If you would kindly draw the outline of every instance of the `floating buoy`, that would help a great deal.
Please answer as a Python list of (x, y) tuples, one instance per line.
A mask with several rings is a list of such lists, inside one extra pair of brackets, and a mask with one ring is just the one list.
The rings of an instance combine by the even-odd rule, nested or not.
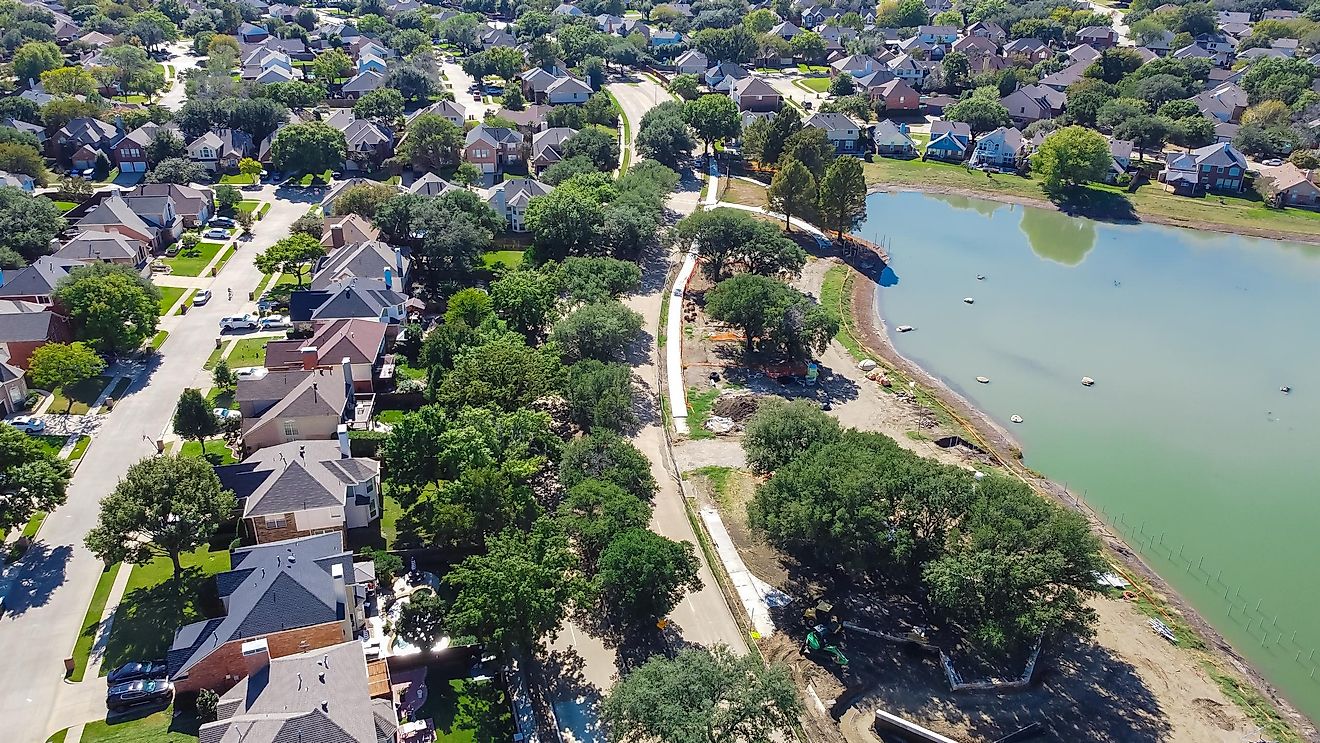
[(970, 297), (966, 297), (962, 300), (969, 305), (974, 303), (974, 298)]
[(897, 332), (904, 333), (914, 330), (914, 327), (909, 325), (901, 325), (896, 328)]
[(983, 376), (977, 376), (976, 381), (982, 384), (988, 384), (991, 380), (987, 377)]
[(978, 274), (976, 277), (977, 280), (980, 281), (984, 280), (986, 277), (982, 274)]
[(1014, 414), (1009, 418), (1012, 423), (1018, 424), (1023, 422), (1023, 418), (1019, 415)]
[(1091, 386), (1095, 384), (1095, 380), (1088, 376), (1084, 376), (1081, 380), (1081, 384), (1085, 386)]
[(1291, 389), (1289, 386), (1282, 386), (1279, 388), (1282, 393), (1286, 394), (1290, 393)]

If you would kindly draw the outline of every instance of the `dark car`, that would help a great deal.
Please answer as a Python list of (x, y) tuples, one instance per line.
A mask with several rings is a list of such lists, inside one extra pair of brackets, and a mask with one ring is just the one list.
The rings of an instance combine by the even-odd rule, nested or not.
[(173, 695), (173, 684), (166, 680), (136, 680), (111, 686), (108, 691), (106, 701), (108, 709), (113, 712), (117, 712), (136, 706), (147, 704), (168, 703)]
[(168, 674), (166, 665), (163, 660), (140, 662), (129, 662), (115, 669), (107, 675), (107, 682), (112, 686), (120, 683), (137, 680), (164, 679)]

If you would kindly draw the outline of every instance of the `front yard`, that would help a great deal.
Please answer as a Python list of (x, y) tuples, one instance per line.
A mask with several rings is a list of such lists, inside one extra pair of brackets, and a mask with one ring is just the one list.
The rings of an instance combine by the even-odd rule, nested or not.
[(165, 263), (170, 266), (171, 272), (175, 275), (193, 277), (200, 276), (205, 269), (226, 244), (218, 242), (202, 241), (192, 248), (182, 248), (176, 257), (163, 259)]
[(176, 717), (173, 706), (151, 714), (131, 713), (126, 718), (117, 718), (114, 722), (96, 721), (85, 726), (81, 739), (84, 743), (190, 743), (197, 740), (199, 722), (194, 713), (181, 711)]
[(272, 338), (244, 338), (235, 342), (230, 352), (225, 358), (231, 369), (264, 365), (266, 349), (267, 344)]
[[(232, 464), (238, 461), (223, 438), (213, 438), (205, 440), (205, 458), (213, 465), (221, 465)], [(203, 448), (194, 439), (183, 442), (179, 452), (184, 457), (199, 458), (203, 457)]]
[(810, 77), (794, 81), (799, 85), (817, 93), (826, 93), (829, 89), (831, 82), (830, 78), (818, 77)]
[[(67, 407), (69, 413), (79, 415), (86, 414), (105, 388), (112, 378), (102, 376), (86, 380), (71, 386), (54, 391), (54, 399), (48, 409), (48, 413), (59, 414), (64, 414)], [(73, 401), (70, 409), (70, 401)]]
[(183, 295), (187, 290), (181, 287), (165, 286), (157, 285), (161, 295), (160, 308), (160, 315), (165, 316), (174, 305)]

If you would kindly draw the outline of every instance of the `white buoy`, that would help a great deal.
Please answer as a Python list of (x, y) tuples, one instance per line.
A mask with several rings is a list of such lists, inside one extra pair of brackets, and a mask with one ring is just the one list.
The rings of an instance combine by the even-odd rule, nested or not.
[(1012, 423), (1019, 424), (1023, 422), (1023, 418), (1019, 415), (1013, 415), (1009, 418)]
[(1095, 384), (1095, 380), (1088, 376), (1084, 376), (1081, 380), (1081, 384), (1085, 386), (1091, 386)]
[(974, 298), (970, 297), (966, 297), (962, 300), (969, 305), (974, 303)]
[(910, 325), (901, 325), (896, 328), (897, 332), (904, 333), (914, 330), (914, 327)]
[(977, 376), (976, 381), (982, 384), (988, 384), (991, 380), (987, 377), (983, 376)]

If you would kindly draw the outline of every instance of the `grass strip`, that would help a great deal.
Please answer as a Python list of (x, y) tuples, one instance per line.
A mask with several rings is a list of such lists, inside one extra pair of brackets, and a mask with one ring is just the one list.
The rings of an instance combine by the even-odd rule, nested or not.
[(79, 635), (75, 644), (73, 655), (75, 665), (69, 680), (76, 682), (82, 681), (87, 669), (89, 655), (96, 638), (102, 614), (107, 603), (109, 594), (120, 566), (117, 562), (116, 564), (105, 569), (98, 580), (92, 599), (84, 618)]

